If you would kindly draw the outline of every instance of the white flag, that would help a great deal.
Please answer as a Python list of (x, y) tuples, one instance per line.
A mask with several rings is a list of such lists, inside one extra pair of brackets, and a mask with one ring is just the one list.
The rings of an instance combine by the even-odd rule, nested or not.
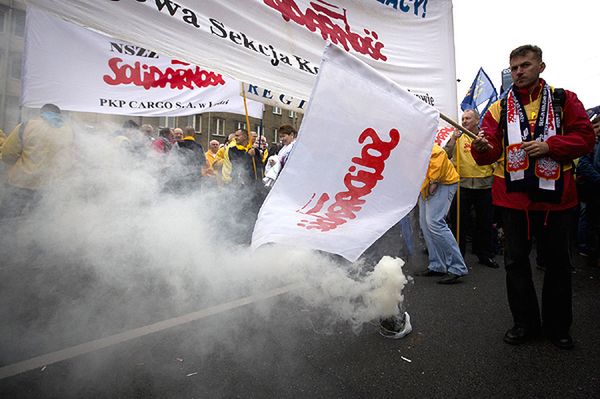
[(425, 175), (438, 125), (439, 112), (356, 58), (331, 45), (325, 50), (318, 79), (293, 152), (260, 211), (253, 235), (253, 248), (268, 243), (283, 243), (336, 253), (353, 262), (374, 242), (414, 207)]
[[(53, 103), (65, 110), (114, 114), (154, 116), (179, 116), (197, 114), (205, 112), (228, 112), (244, 114), (245, 110), (239, 90), (240, 82), (220, 73), (166, 57), (150, 49), (111, 38), (48, 14), (30, 6), (27, 12), (27, 23), (22, 100), (24, 106), (37, 108), (46, 103)], [(247, 101), (249, 116), (262, 118), (262, 104), (254, 101)]]

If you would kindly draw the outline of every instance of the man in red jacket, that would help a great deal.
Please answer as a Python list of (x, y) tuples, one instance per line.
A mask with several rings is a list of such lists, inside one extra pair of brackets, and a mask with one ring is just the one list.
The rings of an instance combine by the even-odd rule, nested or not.
[[(590, 152), (594, 144), (594, 133), (584, 108), (574, 92), (550, 87), (540, 76), (545, 68), (540, 47), (526, 44), (512, 51), (509, 58), (513, 84), (505, 99), (494, 103), (484, 117), (478, 138), (472, 142), (471, 154), (480, 166), (498, 161), (492, 187), (493, 204), (501, 208), (505, 235), (504, 257), (508, 299), (515, 325), (505, 333), (504, 341), (510, 344), (521, 344), (539, 335), (542, 329), (556, 346), (570, 350), (574, 344), (569, 331), (572, 320), (571, 279), (568, 245), (569, 225), (571, 221), (570, 210), (578, 204), (571, 160)], [(529, 260), (532, 235), (547, 261), (543, 287), (541, 318)]]

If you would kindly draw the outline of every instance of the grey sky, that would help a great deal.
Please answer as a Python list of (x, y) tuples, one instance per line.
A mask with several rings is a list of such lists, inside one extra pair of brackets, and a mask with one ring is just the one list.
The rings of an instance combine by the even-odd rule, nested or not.
[(542, 76), (553, 86), (566, 88), (576, 93), (587, 109), (600, 104), (600, 56), (598, 39), (600, 31), (600, 0), (585, 0), (568, 2), (555, 0), (453, 0), (457, 77), (462, 80), (458, 85), (459, 104), (471, 84), (479, 67), (483, 67), (499, 91), (501, 80), (501, 69), (508, 67), (508, 55), (512, 49), (523, 44), (535, 44), (541, 47), (544, 53), (544, 60), (547, 66)]

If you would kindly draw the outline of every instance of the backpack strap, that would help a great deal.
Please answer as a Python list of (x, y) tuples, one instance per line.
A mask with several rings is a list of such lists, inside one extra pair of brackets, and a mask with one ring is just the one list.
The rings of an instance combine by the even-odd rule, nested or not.
[(558, 120), (559, 120), (557, 128), (557, 133), (562, 135), (562, 125), (563, 115), (562, 111), (566, 100), (565, 90), (561, 88), (555, 88), (553, 91), (553, 102), (552, 100), (554, 114), (559, 116)]
[(27, 125), (29, 121), (27, 120), (28, 121), (21, 122), (21, 123), (18, 128), (17, 135), (17, 136), (19, 140), (21, 151), (23, 150), (24, 144), (24, 133), (26, 126)]
[(19, 126), (19, 132), (17, 133), (19, 136), (19, 140), (21, 143), (21, 147), (23, 147), (23, 137), (25, 134), (25, 128), (26, 128), (29, 121), (24, 121), (26, 122), (21, 122), (21, 126)]
[(24, 132), (28, 121), (24, 121), (26, 122), (22, 122), (19, 128), (18, 132), (18, 136), (21, 143), (23, 143)]
[(507, 98), (505, 97), (500, 100), (500, 108), (501, 106), (500, 114), (500, 118), (499, 123), (500, 127), (504, 130), (505, 125), (506, 127), (507, 111)]

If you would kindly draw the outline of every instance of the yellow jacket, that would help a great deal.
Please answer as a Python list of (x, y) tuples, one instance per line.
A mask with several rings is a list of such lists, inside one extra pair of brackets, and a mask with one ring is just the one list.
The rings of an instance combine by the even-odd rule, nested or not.
[[(476, 163), (471, 154), (471, 147), (472, 139), (465, 134), (462, 134), (456, 141), (455, 149), (452, 160), (455, 166), (458, 164), (458, 172), (461, 178), (482, 178), (492, 176), (494, 169), (494, 165), (486, 165), (480, 166)], [(460, 157), (459, 161), (457, 163), (457, 157)]]
[(453, 184), (459, 182), (459, 175), (451, 162), (443, 148), (436, 144), (434, 144), (425, 180), (421, 188), (421, 193), (424, 199), (429, 195), (428, 187), (430, 183), (449, 184)]
[(73, 132), (70, 126), (63, 124), (59, 127), (53, 127), (42, 119), (34, 119), (27, 122), (21, 135), (20, 129), (21, 124), (17, 125), (7, 138), (2, 147), (2, 161), (9, 165), (8, 172), (8, 183), (16, 187), (36, 190), (49, 179), (69, 168), (72, 152)]
[[(218, 152), (214, 154), (209, 150), (205, 152), (205, 157), (210, 167), (212, 167), (212, 166), (216, 159), (218, 155)], [(221, 150), (220, 148), (218, 151)]]
[[(227, 148), (231, 143), (231, 142), (227, 145), (225, 145), (219, 148), (219, 149), (215, 155), (213, 160), (211, 166), (214, 169), (218, 169), (222, 168), (225, 156), (225, 152)], [(235, 143), (235, 140), (231, 141)]]
[[(232, 164), (229, 158), (229, 148), (236, 147), (241, 150), (247, 150), (248, 147), (238, 146), (235, 139), (232, 139), (229, 144), (219, 149), (216, 156), (218, 158), (214, 161), (221, 163), (219, 164), (222, 165), (222, 181), (226, 183), (230, 183), (232, 178), (231, 174), (232, 172)], [(221, 156), (219, 159), (219, 152), (223, 151)]]

